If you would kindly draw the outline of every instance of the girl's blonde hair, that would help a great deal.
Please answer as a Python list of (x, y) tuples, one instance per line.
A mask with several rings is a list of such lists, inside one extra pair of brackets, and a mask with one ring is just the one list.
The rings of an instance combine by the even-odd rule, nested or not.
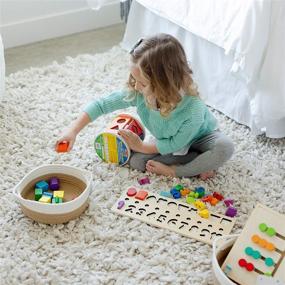
[[(193, 73), (188, 64), (185, 52), (179, 41), (174, 37), (168, 34), (159, 34), (145, 39), (141, 39), (130, 52), (131, 56), (131, 61), (140, 69), (142, 76), (146, 78), (150, 83), (150, 89), (152, 96), (154, 96), (159, 107), (161, 115), (166, 116), (174, 109), (181, 100), (181, 92), (185, 93), (185, 95), (198, 96), (199, 94), (197, 88), (192, 79), (192, 73)], [(129, 76), (128, 85), (130, 89), (135, 90), (135, 80), (131, 74)], [(147, 100), (148, 104), (151, 100)]]

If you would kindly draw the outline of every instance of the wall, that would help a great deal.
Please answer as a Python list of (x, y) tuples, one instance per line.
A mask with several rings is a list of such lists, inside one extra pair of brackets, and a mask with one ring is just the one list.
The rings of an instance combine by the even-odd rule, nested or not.
[(121, 22), (120, 17), (119, 3), (107, 5), (98, 10), (91, 10), (87, 4), (87, 0), (0, 0), (0, 30), (5, 48), (13, 47), (30, 43), (47, 39), (103, 27), (115, 24)]

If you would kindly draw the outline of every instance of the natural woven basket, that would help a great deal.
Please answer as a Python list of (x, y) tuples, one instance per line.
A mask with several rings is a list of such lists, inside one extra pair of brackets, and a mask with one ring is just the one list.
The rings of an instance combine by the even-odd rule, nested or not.
[[(76, 218), (85, 210), (88, 205), (88, 199), (91, 186), (92, 178), (89, 172), (74, 167), (61, 165), (47, 165), (38, 168), (32, 171), (25, 176), (14, 189), (14, 194), (19, 202), (23, 213), (34, 220), (42, 223), (53, 224), (63, 223)], [(60, 181), (60, 190), (64, 190), (64, 203), (60, 204), (45, 204), (34, 200), (34, 189), (37, 181), (48, 180), (52, 177), (57, 177)]]

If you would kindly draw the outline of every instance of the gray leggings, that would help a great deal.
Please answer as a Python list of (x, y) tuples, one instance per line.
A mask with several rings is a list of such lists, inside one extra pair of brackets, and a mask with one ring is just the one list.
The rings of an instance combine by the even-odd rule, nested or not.
[(194, 142), (186, 155), (177, 155), (169, 154), (165, 155), (157, 154), (153, 154), (133, 153), (129, 161), (130, 167), (141, 171), (146, 171), (146, 164), (148, 160), (152, 160), (160, 162), (167, 165), (176, 165), (176, 177), (192, 177), (212, 170), (216, 170), (224, 164), (232, 155), (234, 151), (234, 146), (231, 140), (221, 132), (217, 130), (205, 136)]

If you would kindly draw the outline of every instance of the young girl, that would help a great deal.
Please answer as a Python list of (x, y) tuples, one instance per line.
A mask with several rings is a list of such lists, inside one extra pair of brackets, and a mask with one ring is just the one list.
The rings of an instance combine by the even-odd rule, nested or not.
[(131, 62), (128, 89), (115, 92), (102, 99), (96, 100), (87, 105), (83, 112), (72, 124), (57, 142), (68, 141), (69, 145), (68, 151), (72, 149), (77, 135), (87, 124), (104, 114), (131, 106), (136, 106), (138, 115), (145, 126), (155, 138), (155, 143), (145, 142), (132, 132), (125, 129), (118, 132), (124, 138), (132, 151), (129, 163), (131, 168), (172, 177), (190, 177), (199, 175), (203, 180), (213, 176), (215, 171), (230, 158), (234, 150), (233, 143), (218, 129), (216, 120), (206, 106), (201, 100), (192, 78), (192, 72), (188, 65), (186, 56), (182, 46), (173, 36), (166, 34), (161, 34), (138, 41), (131, 51)]

